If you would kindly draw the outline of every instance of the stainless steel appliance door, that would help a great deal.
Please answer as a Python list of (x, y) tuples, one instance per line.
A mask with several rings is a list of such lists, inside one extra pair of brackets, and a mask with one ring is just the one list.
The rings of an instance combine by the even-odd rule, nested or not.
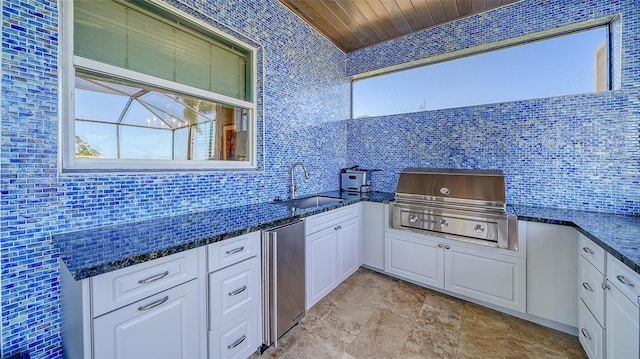
[(268, 316), (265, 321), (269, 320), (270, 324), (265, 326), (269, 333), (267, 345), (274, 343), (277, 347), (277, 340), (297, 323), (305, 315), (305, 255), (304, 222), (299, 221), (294, 223), (266, 231), (263, 244), (268, 247), (268, 273), (268, 287), (266, 282), (264, 287), (268, 289), (268, 308), (265, 312)]

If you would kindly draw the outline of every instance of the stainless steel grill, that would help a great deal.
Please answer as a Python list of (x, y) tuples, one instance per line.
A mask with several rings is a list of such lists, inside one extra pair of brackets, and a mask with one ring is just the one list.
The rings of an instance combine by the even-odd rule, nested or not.
[(406, 168), (400, 175), (396, 191), (395, 200), (391, 205), (391, 228), (406, 230), (512, 250), (518, 250), (517, 229), (517, 217), (508, 215), (506, 211), (506, 196), (504, 174), (499, 170), (463, 170), (416, 168)]

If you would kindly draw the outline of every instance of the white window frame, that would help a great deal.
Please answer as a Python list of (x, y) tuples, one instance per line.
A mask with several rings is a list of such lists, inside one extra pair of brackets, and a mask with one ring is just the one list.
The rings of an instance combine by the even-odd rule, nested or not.
[[(196, 18), (158, 0), (148, 0), (150, 4), (174, 14), (248, 51), (251, 63), (251, 100), (246, 101), (185, 85), (74, 55), (73, 0), (61, 0), (61, 23), (61, 52), (62, 56), (61, 65), (60, 119), (59, 152), (59, 172), (101, 171), (182, 170), (257, 169), (257, 108), (256, 101), (257, 79), (257, 48), (214, 28), (203, 21)], [(248, 161), (200, 160), (172, 160), (75, 158), (75, 69), (82, 69), (97, 73), (114, 76), (142, 84), (165, 89), (197, 97), (219, 103), (249, 110), (248, 145)]]

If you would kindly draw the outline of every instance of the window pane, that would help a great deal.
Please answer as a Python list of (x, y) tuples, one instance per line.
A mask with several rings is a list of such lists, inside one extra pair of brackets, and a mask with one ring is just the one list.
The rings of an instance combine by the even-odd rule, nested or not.
[[(76, 157), (169, 160), (216, 160), (249, 161), (249, 110), (222, 104), (207, 100), (110, 77), (82, 72), (76, 72), (76, 116)], [(132, 95), (124, 95), (123, 89)]]
[(353, 82), (353, 118), (377, 116), (519, 100), (594, 92), (608, 89), (607, 26), (595, 29), (497, 50), (481, 54), (360, 80)]
[(75, 156), (81, 158), (117, 158), (117, 139), (116, 126), (110, 124), (81, 121), (76, 121), (75, 126)]
[(246, 81), (249, 52), (216, 37), (193, 29), (156, 15), (145, 9), (129, 4), (125, 5), (115, 1), (74, 0), (74, 54), (86, 58), (171, 81), (243, 100), (249, 100), (246, 95), (252, 92), (246, 90), (251, 81)]
[(97, 60), (117, 66), (122, 67), (126, 67), (126, 14), (125, 7), (114, 2), (90, 0), (74, 0), (74, 51), (75, 55)]
[(123, 110), (129, 99), (128, 96), (117, 95), (101, 92), (96, 90), (92, 91), (76, 88), (75, 97), (76, 101), (75, 112), (77, 119), (89, 120), (107, 122), (117, 122)]
[(189, 146), (189, 126), (184, 128), (178, 129), (174, 131), (174, 160), (187, 160), (189, 159), (187, 150)]
[(172, 131), (159, 129), (127, 126), (120, 126), (120, 159), (141, 159), (168, 160), (172, 159)]
[(147, 74), (168, 80), (174, 81), (174, 28), (156, 19), (134, 10), (128, 8), (127, 35), (127, 59), (128, 69)]
[[(203, 39), (185, 32), (176, 32), (175, 37), (176, 75), (176, 82), (193, 84), (191, 86), (210, 90), (210, 73), (211, 59), (210, 48), (212, 45)], [(220, 68), (225, 68), (228, 64), (218, 64)]]
[(198, 160), (210, 160), (215, 159), (215, 125), (212, 121), (208, 123), (202, 123), (192, 126), (193, 136), (192, 134), (193, 142), (193, 159)]

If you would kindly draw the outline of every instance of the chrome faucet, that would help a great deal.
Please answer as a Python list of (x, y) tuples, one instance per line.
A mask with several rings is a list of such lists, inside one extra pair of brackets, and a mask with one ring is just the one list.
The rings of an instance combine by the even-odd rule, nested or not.
[(304, 171), (305, 178), (309, 180), (309, 174), (305, 166), (302, 162), (297, 162), (292, 165), (290, 172), (291, 176), (291, 185), (290, 189), (291, 195), (291, 199), (295, 199), (296, 197), (296, 193), (297, 187), (295, 183), (295, 181), (294, 170), (297, 165), (301, 166)]

